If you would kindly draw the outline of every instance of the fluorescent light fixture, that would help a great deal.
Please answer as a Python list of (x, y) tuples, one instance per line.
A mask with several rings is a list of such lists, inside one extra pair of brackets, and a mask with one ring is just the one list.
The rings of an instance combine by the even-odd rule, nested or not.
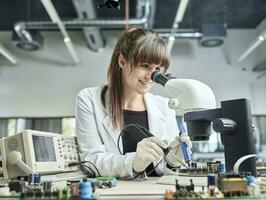
[(177, 27), (178, 29), (179, 24), (182, 20), (188, 4), (189, 0), (181, 0), (179, 4), (179, 6), (177, 10), (176, 16), (172, 26), (171, 32), (171, 36), (168, 39), (168, 51), (170, 55), (171, 53), (171, 51), (173, 47), (175, 40), (175, 35), (174, 37)]
[(17, 60), (15, 56), (10, 53), (1, 43), (0, 46), (0, 54), (1, 54), (13, 64), (15, 64), (13, 65), (17, 64)]
[(168, 44), (167, 45), (169, 54), (170, 54), (174, 44), (175, 40), (175, 36), (173, 35), (171, 35), (168, 39)]
[(243, 61), (246, 57), (256, 49), (266, 38), (266, 31), (265, 31), (257, 37), (248, 47), (241, 55), (240, 57), (239, 55), (238, 62), (239, 62)]
[(64, 42), (72, 58), (75, 62), (75, 64), (81, 63), (76, 53), (72, 42), (66, 30), (64, 25), (57, 12), (54, 6), (50, 0), (41, 0), (48, 14), (53, 22), (56, 23), (64, 38)]
[(173, 22), (180, 23), (182, 20), (187, 7), (189, 0), (181, 0), (179, 4), (179, 6), (176, 14), (175, 21)]
[(74, 59), (75, 63), (79, 63), (79, 59), (74, 49), (73, 44), (71, 41), (72, 40), (68, 37), (65, 37), (64, 40), (64, 42), (70, 53), (71, 54), (73, 59)]
[(50, 0), (41, 0), (42, 3), (51, 19), (54, 23), (59, 23), (61, 21), (59, 16), (54, 6)]

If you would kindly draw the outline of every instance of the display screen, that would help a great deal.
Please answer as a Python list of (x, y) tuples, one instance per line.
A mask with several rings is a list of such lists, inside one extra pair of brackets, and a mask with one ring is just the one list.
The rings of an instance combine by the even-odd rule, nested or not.
[(36, 162), (51, 162), (56, 161), (55, 149), (54, 148), (53, 139), (52, 137), (36, 136), (32, 136), (34, 149)]

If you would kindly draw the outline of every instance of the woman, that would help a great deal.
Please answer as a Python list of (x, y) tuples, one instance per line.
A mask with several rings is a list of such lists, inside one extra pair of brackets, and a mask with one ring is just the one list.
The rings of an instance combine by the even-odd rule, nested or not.
[[(76, 114), (76, 133), (80, 149), (81, 160), (92, 162), (97, 168), (102, 176), (133, 177), (137, 174), (145, 171), (153, 175), (160, 175), (167, 172), (165, 161), (161, 161), (154, 171), (154, 168), (162, 158), (164, 154), (163, 151), (167, 146), (166, 140), (179, 144), (179, 140), (175, 139), (178, 134), (178, 130), (174, 111), (168, 108), (168, 99), (148, 93), (153, 83), (151, 79), (151, 75), (155, 70), (166, 71), (169, 65), (169, 57), (165, 41), (157, 34), (150, 30), (144, 28), (134, 27), (123, 32), (118, 40), (114, 50), (108, 72), (108, 85), (101, 87), (87, 88), (80, 91), (77, 97)], [(154, 137), (148, 137), (142, 132), (140, 127), (145, 127)], [(188, 136), (184, 136), (183, 140), (192, 146)], [(179, 158), (181, 157), (179, 145), (175, 149)], [(121, 131), (123, 132), (121, 140), (119, 140)], [(130, 124), (137, 124), (140, 126), (130, 126)]]

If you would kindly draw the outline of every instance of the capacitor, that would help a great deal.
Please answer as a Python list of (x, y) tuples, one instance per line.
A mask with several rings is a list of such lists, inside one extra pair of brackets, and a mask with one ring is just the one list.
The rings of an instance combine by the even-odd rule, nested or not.
[(71, 193), (72, 197), (78, 197), (79, 193), (79, 183), (78, 182), (75, 182), (71, 183), (71, 187), (70, 185), (71, 189)]
[(40, 174), (36, 173), (31, 173), (30, 175), (29, 173), (28, 180), (29, 185), (39, 185), (41, 181), (41, 177)]
[(52, 182), (50, 181), (44, 181), (43, 184), (43, 191), (46, 193), (51, 193), (52, 189)]
[(220, 163), (219, 166), (219, 172), (225, 172), (225, 164), (224, 163)]
[(250, 176), (246, 176), (248, 184), (250, 185), (250, 184), (254, 183), (255, 179), (253, 175), (252, 177), (250, 174)]
[(93, 192), (92, 183), (89, 181), (84, 181), (80, 183), (79, 186), (79, 197), (82, 198), (89, 199), (87, 198), (92, 198), (94, 196), (92, 190)]
[(207, 177), (207, 186), (210, 187), (208, 186), (214, 185), (215, 187), (216, 183), (216, 175), (212, 174), (209, 174)]

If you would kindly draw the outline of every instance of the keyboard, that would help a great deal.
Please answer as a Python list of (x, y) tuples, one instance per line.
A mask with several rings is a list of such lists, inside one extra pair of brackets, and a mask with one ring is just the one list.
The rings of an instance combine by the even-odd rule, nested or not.
[(42, 183), (44, 181), (50, 181), (55, 182), (71, 180), (78, 180), (80, 179), (87, 178), (87, 174), (83, 173), (85, 172), (80, 171), (77, 171), (73, 172), (61, 173), (49, 175), (42, 175), (41, 178)]

